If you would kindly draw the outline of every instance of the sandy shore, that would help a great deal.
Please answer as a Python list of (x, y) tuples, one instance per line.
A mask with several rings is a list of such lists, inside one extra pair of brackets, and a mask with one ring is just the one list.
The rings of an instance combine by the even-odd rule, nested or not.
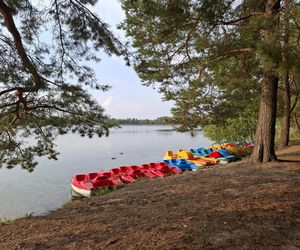
[(187, 172), (180, 175), (130, 184), (119, 190), (97, 197), (74, 201), (60, 209), (44, 216), (19, 219), (10, 223), (0, 225), (0, 249), (162, 249), (218, 249), (222, 248), (243, 249), (300, 249), (300, 145), (294, 145), (278, 153), (279, 157), (282, 161), (256, 165), (243, 162), (206, 168), (196, 172)]

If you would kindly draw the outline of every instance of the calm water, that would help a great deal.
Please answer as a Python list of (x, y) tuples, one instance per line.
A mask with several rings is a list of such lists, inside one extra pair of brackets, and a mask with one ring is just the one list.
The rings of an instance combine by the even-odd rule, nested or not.
[[(187, 133), (177, 133), (167, 126), (125, 126), (120, 129), (116, 129), (112, 130), (109, 137), (97, 138), (90, 139), (81, 137), (77, 135), (67, 135), (59, 137), (56, 143), (60, 153), (58, 161), (51, 161), (45, 158), (39, 160), (39, 164), (32, 174), (18, 167), (10, 170), (6, 169), (0, 169), (0, 218), (14, 218), (26, 215), (32, 213), (35, 215), (43, 214), (60, 206), (65, 202), (70, 199), (70, 180), (72, 176), (79, 173), (94, 172), (102, 169), (106, 170), (123, 165), (131, 165), (157, 161), (162, 161), (163, 156), (167, 150), (188, 149), (192, 147), (206, 146), (211, 145), (210, 141), (199, 133), (192, 137)], [(112, 157), (116, 158), (114, 161)]]

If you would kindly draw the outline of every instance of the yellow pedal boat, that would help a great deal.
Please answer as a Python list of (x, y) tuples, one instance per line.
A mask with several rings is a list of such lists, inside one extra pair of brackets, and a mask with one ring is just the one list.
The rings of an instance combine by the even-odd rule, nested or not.
[(192, 153), (192, 152), (184, 150), (178, 150), (178, 152), (177, 154), (179, 158), (186, 159), (191, 162), (199, 166), (208, 165), (216, 164), (219, 163), (219, 160), (214, 158), (204, 157), (194, 157)]

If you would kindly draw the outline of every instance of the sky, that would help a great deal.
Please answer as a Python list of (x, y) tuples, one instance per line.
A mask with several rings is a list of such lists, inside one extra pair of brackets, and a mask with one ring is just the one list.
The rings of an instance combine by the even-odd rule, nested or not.
[[(154, 119), (161, 116), (170, 116), (170, 110), (172, 106), (172, 102), (162, 102), (162, 95), (151, 87), (147, 87), (142, 85), (140, 80), (133, 68), (126, 66), (125, 61), (121, 58), (107, 56), (101, 53), (101, 62), (97, 64), (92, 65), (96, 73), (99, 83), (108, 84), (113, 88), (107, 92), (93, 92), (93, 95), (97, 100), (105, 109), (107, 114), (115, 118), (127, 118), (150, 119)], [(125, 17), (124, 13), (118, 0), (99, 0), (99, 2), (94, 10), (99, 16), (104, 21), (110, 25), (110, 29), (123, 41), (126, 39), (124, 33), (116, 28), (116, 25), (120, 23)]]

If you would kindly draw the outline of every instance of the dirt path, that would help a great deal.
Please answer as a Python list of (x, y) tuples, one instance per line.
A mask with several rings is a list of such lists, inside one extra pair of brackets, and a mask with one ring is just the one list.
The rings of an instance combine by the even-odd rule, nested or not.
[(21, 219), (9, 224), (0, 225), (0, 249), (42, 249), (46, 248), (57, 249), (208, 249), (221, 248), (244, 249), (300, 249), (300, 145), (296, 145), (279, 153), (280, 159), (294, 162), (280, 162), (261, 165), (254, 165), (246, 163), (235, 163), (230, 165), (216, 166), (194, 172), (190, 172), (177, 176), (131, 184), (119, 190), (94, 198), (75, 201), (69, 205), (46, 216)]

